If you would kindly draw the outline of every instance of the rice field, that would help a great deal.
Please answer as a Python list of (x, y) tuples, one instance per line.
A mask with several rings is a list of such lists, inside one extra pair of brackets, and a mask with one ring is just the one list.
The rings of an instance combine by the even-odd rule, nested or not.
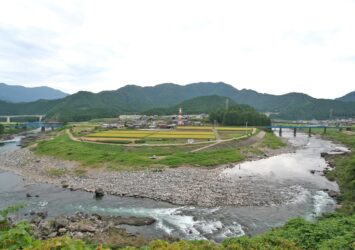
[(248, 131), (253, 130), (253, 128), (237, 127), (217, 127), (217, 130), (220, 131)]
[(174, 130), (169, 131), (145, 130), (111, 130), (90, 134), (86, 137), (115, 138), (121, 138), (144, 139), (150, 139), (150, 138), (154, 139), (158, 138), (179, 139), (215, 139), (214, 133), (212, 131), (208, 132), (203, 131), (192, 131), (194, 132)]
[[(120, 141), (118, 140), (127, 141), (133, 141), (144, 140), (147, 144), (176, 143), (186, 143), (186, 139), (193, 139), (197, 142), (210, 141), (216, 139), (214, 131), (212, 126), (181, 126), (174, 130), (109, 130), (89, 133), (85, 135), (85, 140), (92, 141)], [(221, 139), (227, 139), (236, 138), (245, 133), (250, 132), (253, 128), (237, 127), (217, 127), (216, 129)], [(163, 142), (159, 141), (162, 140)]]

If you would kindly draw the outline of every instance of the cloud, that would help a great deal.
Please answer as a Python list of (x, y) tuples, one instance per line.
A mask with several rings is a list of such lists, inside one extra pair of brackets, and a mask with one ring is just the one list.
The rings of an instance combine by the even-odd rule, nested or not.
[(70, 92), (81, 90), (98, 91), (106, 89), (116, 89), (126, 84), (153, 85), (165, 82), (173, 82), (181, 84), (204, 81), (224, 81), (238, 88), (248, 88), (263, 92), (278, 94), (294, 91), (302, 91), (317, 97), (337, 97), (354, 90), (355, 74), (353, 60), (349, 60), (355, 53), (355, 1), (342, 0), (286, 1), (278, 0), (264, 1), (260, 0), (242, 1), (223, 0), (219, 1), (201, 0), (189, 1), (185, 0), (173, 1), (154, 0), (150, 1), (136, 0), (129, 1), (91, 0), (82, 1), (56, 0), (51, 1), (33, 0), (3, 0), (0, 10), (0, 81), (31, 86), (46, 84)]

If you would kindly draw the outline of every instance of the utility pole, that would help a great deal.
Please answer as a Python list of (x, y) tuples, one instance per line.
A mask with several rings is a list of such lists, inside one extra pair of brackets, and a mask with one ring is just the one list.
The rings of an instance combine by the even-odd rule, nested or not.
[(330, 109), (329, 112), (329, 120), (331, 120), (333, 116), (333, 109)]
[(228, 111), (229, 107), (229, 100), (227, 97), (226, 101), (225, 106), (226, 111)]

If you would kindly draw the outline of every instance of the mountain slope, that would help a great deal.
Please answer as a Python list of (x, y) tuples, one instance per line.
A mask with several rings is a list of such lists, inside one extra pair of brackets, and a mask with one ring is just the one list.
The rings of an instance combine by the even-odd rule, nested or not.
[(341, 97), (336, 99), (337, 100), (345, 102), (355, 102), (355, 91), (351, 92)]
[(149, 115), (167, 115), (178, 114), (179, 108), (182, 108), (184, 114), (190, 114), (209, 113), (216, 110), (221, 109), (225, 109), (226, 105), (231, 106), (235, 106), (238, 104), (230, 98), (216, 95), (207, 96), (197, 97), (182, 102), (174, 106), (166, 108), (156, 108), (143, 112), (144, 114)]
[(266, 112), (274, 112), (273, 117), (285, 119), (328, 119), (332, 113), (332, 118), (340, 118), (355, 117), (355, 102), (343, 102), (338, 100), (318, 99), (312, 97), (301, 93), (291, 93), (283, 95), (276, 95), (264, 94), (251, 90), (244, 89), (239, 90), (230, 85), (223, 83), (211, 83), (195, 83), (183, 86), (169, 83), (157, 85), (153, 87), (143, 87), (132, 85), (128, 85), (117, 90), (113, 91), (104, 91), (96, 94), (82, 91), (58, 100), (42, 100), (34, 102), (14, 104), (8, 103), (2, 103), (0, 106), (0, 114), (35, 114), (42, 113), (47, 114), (47, 119), (63, 121), (80, 121), (94, 118), (109, 117), (113, 117), (122, 114), (128, 114), (139, 113), (156, 108), (163, 108), (174, 107), (176, 110), (177, 105), (187, 100), (203, 96), (209, 96), (214, 95), (227, 97), (237, 103), (250, 105), (259, 111)]
[(9, 85), (2, 83), (0, 83), (0, 100), (17, 103), (18, 102), (28, 102), (35, 101), (41, 99), (45, 99), (50, 100), (63, 98), (63, 97), (67, 96), (67, 94), (58, 90), (52, 88), (46, 87), (39, 87), (29, 88), (17, 85)]

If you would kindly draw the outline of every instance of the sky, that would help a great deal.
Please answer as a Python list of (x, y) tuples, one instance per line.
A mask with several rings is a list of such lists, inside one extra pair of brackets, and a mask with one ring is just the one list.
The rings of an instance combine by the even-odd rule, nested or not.
[(291, 92), (303, 92), (318, 98), (335, 98), (355, 90), (355, 0), (219, 0), (111, 0), (22, 0), (0, 0), (0, 82), (31, 87), (44, 85), (72, 93), (82, 90), (95, 92), (117, 89), (128, 84), (150, 86), (169, 82), (183, 85), (195, 82), (225, 82), (239, 89), (253, 89), (261, 93), (280, 94)]

